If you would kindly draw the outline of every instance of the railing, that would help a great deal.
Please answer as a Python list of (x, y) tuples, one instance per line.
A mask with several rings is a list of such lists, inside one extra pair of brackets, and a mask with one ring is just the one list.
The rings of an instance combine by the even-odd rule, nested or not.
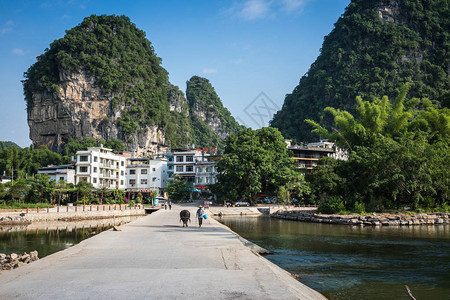
[[(26, 214), (31, 213), (59, 213), (78, 212), (101, 211), (113, 211), (117, 210), (121, 211), (128, 210), (135, 210), (143, 208), (143, 206), (136, 205), (132, 206), (125, 204), (112, 204), (110, 205), (93, 205), (71, 206), (55, 206), (51, 208), (47, 207), (48, 208), (38, 208), (40, 207), (15, 210), (13, 212), (25, 212)], [(0, 213), (5, 212), (12, 212), (12, 209), (0, 209)]]

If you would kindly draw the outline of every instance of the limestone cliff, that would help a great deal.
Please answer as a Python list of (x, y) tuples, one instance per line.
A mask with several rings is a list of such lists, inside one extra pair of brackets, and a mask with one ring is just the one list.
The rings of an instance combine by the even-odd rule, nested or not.
[[(180, 90), (169, 82), (167, 72), (161, 65), (161, 59), (157, 57), (151, 44), (145, 37), (145, 33), (138, 29), (126, 16), (99, 16), (93, 15), (84, 19), (81, 24), (67, 31), (64, 37), (53, 42), (50, 46), (25, 73), (24, 90), (31, 138), (35, 146), (45, 145), (53, 151), (62, 152), (64, 143), (72, 139), (92, 138), (106, 140), (119, 139), (125, 142), (127, 149), (137, 156), (143, 156), (165, 151), (172, 147), (185, 147), (192, 144), (192, 127), (197, 128), (195, 122), (190, 117), (189, 103)], [(215, 142), (219, 143), (221, 139), (214, 133)], [(212, 144), (197, 146), (217, 146)], [(214, 118), (215, 122), (224, 122)]]

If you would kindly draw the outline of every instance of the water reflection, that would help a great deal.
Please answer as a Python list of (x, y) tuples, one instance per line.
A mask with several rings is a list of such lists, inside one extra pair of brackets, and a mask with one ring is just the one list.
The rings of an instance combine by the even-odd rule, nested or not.
[(223, 217), (221, 221), (242, 236), (275, 253), (265, 257), (292, 273), (299, 274), (302, 279), (300, 281), (321, 292), (330, 299), (409, 299), (403, 286), (408, 285), (417, 299), (449, 299), (450, 289), (450, 225), (432, 226), (394, 227), (357, 227), (338, 225), (299, 222), (274, 219), (267, 217)]
[(60, 221), (50, 222), (38, 222), (27, 225), (13, 226), (0, 226), (0, 253), (18, 253), (29, 252), (37, 250), (40, 258), (70, 247), (78, 243), (87, 238), (118, 225), (124, 224), (140, 218), (140, 216), (130, 216), (126, 217), (96, 220), (75, 221), (67, 222)]

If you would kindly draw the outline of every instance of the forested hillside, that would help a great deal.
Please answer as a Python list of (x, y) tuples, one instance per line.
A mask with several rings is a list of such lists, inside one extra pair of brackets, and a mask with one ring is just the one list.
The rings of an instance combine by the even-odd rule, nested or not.
[[(113, 140), (118, 139), (124, 141), (126, 148), (139, 156), (165, 151), (171, 147), (186, 147), (194, 142), (204, 147), (201, 135), (211, 136), (211, 131), (203, 123), (197, 124), (197, 118), (191, 118), (187, 101), (178, 87), (172, 85), (168, 79), (168, 73), (161, 65), (161, 60), (156, 54), (144, 31), (140, 30), (125, 16), (92, 15), (83, 20), (81, 24), (67, 31), (64, 37), (54, 41), (27, 71), (23, 83), (31, 138), (36, 146), (45, 145), (52, 150), (61, 153), (64, 149), (63, 145), (71, 139), (93, 138), (97, 140)], [(213, 105), (217, 105), (218, 118), (224, 117), (223, 123), (226, 129), (235, 121), (219, 101), (215, 101)], [(220, 137), (212, 136), (206, 139), (211, 147), (220, 142)], [(190, 136), (193, 130), (195, 137)]]
[(285, 137), (294, 139), (300, 142), (316, 140), (319, 136), (311, 133), (310, 128), (303, 120), (308, 119), (319, 121), (325, 116), (323, 120), (325, 126), (331, 126), (332, 119), (324, 115), (323, 109), (328, 106), (355, 112), (354, 100), (357, 95), (370, 100), (375, 96), (386, 95), (391, 99), (395, 98), (401, 86), (407, 82), (411, 83), (409, 97), (428, 97), (443, 106), (449, 106), (450, 69), (449, 42), (450, 15), (447, 0), (380, 0), (374, 1), (352, 0), (330, 34), (325, 37), (320, 54), (307, 73), (300, 79), (300, 83), (285, 99), (283, 107), (274, 117), (270, 125), (279, 129)]
[(186, 98), (188, 100), (192, 126), (192, 139), (194, 144), (205, 146), (215, 146), (223, 149), (223, 143), (226, 137), (231, 134), (235, 134), (243, 128), (231, 115), (227, 108), (225, 108), (208, 79), (197, 76), (193, 76), (187, 83)]

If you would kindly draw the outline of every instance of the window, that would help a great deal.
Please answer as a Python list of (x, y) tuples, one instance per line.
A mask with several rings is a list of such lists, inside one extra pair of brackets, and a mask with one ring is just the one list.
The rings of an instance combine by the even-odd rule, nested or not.
[(193, 156), (186, 156), (186, 162), (193, 162)]
[(124, 181), (122, 180), (120, 180), (120, 185), (123, 185), (124, 183)]
[(96, 173), (97, 173), (97, 167), (93, 167), (93, 172)]
[(152, 168), (152, 171), (155, 172), (156, 170), (156, 168)]
[(97, 162), (98, 158), (97, 156), (94, 156), (94, 162)]
[(129, 182), (130, 185), (133, 186), (135, 185), (136, 180), (134, 179), (130, 179)]
[(193, 172), (193, 166), (186, 166), (186, 172)]
[(97, 183), (97, 178), (94, 177), (93, 179), (93, 183)]
[(198, 183), (202, 183), (203, 179), (204, 178), (199, 177), (198, 179)]
[(121, 174), (122, 177), (124, 175), (124, 171), (122, 169)]
[(80, 162), (87, 162), (88, 160), (88, 156), (80, 156)]
[(60, 177), (59, 180), (62, 181), (64, 180), (64, 177)]
[(177, 166), (176, 169), (177, 172), (183, 172), (183, 166)]
[(183, 162), (183, 156), (177, 156), (176, 158), (176, 162)]
[(171, 166), (170, 164), (168, 167), (169, 170), (172, 170), (173, 168), (172, 164)]
[(174, 161), (173, 160), (173, 157), (171, 157), (167, 160), (170, 162)]
[(143, 185), (147, 184), (147, 179), (141, 179), (141, 184)]
[(86, 166), (81, 166), (80, 168), (80, 172), (84, 173), (88, 171), (88, 167)]
[(121, 161), (121, 166), (124, 166), (124, 161)]
[(147, 169), (141, 169), (141, 174), (147, 174)]
[(137, 170), (132, 169), (128, 172), (131, 172), (128, 174), (132, 175), (136, 174), (135, 171)]

